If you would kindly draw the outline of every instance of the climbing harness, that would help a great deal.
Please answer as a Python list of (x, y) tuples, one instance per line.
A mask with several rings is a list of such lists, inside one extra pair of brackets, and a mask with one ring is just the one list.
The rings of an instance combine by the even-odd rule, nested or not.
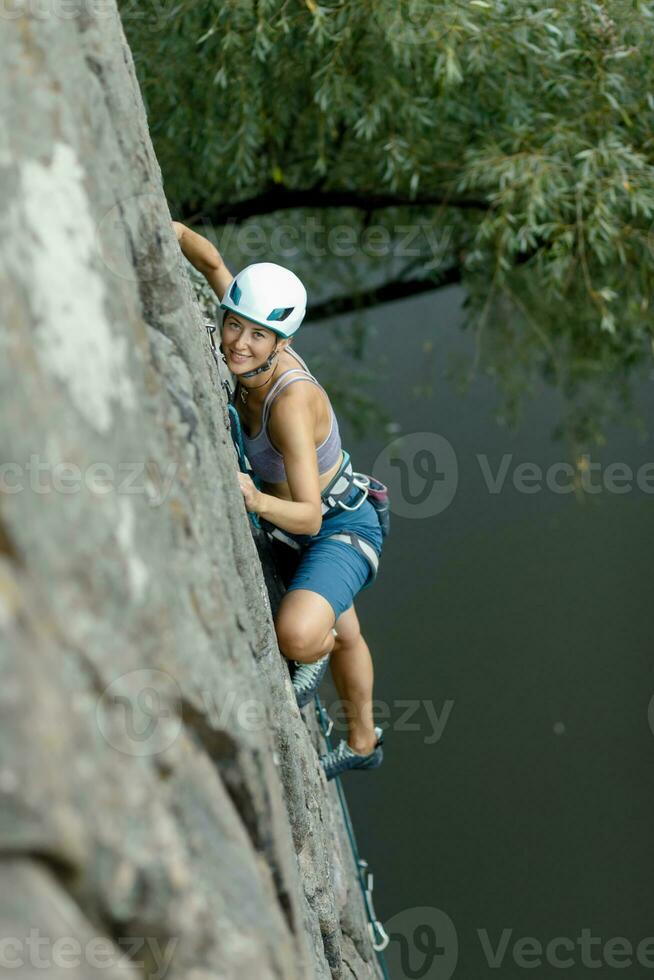
[[(365, 501), (368, 495), (368, 487), (358, 478), (362, 475), (354, 472), (348, 451), (343, 450), (343, 458), (338, 471), (330, 482), (321, 493), (321, 508), (323, 520), (333, 516), (341, 510), (353, 511), (358, 509)], [(346, 501), (350, 494), (353, 487), (357, 487), (360, 491), (360, 495), (353, 505), (346, 505)]]
[[(368, 498), (375, 508), (383, 534), (387, 534), (380, 515), (378, 495), (382, 497), (381, 504), (386, 513), (386, 527), (388, 527), (388, 498), (386, 487), (371, 477), (353, 471), (349, 453), (343, 449), (343, 458), (340, 468), (328, 485), (321, 493), (321, 503), (322, 519), (326, 521), (344, 511), (351, 512), (357, 510)], [(346, 530), (328, 536), (328, 540), (343, 542), (351, 546), (365, 558), (371, 570), (372, 576), (367, 586), (371, 585), (377, 575), (379, 563), (379, 557), (373, 546), (355, 531)], [(283, 530), (264, 520), (262, 525), (269, 538), (278, 540), (299, 553), (303, 546), (292, 536)], [(353, 504), (346, 503), (354, 486), (361, 492)]]
[[(371, 476), (353, 471), (349, 454), (343, 449), (343, 461), (339, 470), (330, 483), (321, 493), (323, 519), (328, 519), (343, 510), (348, 511), (353, 511), (359, 508), (367, 499), (375, 509), (379, 521), (383, 537), (387, 536), (390, 530), (389, 503), (388, 489), (385, 485)], [(359, 498), (350, 506), (346, 502), (353, 486), (358, 488), (361, 492)]]
[[(385, 980), (390, 980), (383, 951), (388, 945), (390, 940), (375, 912), (372, 898), (373, 888), (373, 875), (369, 870), (368, 863), (360, 857), (352, 823), (340, 778), (336, 776), (334, 780), (353, 857), (357, 872), (357, 877), (362, 893), (368, 921), (368, 928), (373, 948), (377, 956), (378, 962)], [(333, 726), (333, 722), (316, 693), (315, 698), (316, 713), (327, 747), (331, 751), (333, 747), (330, 737)]]

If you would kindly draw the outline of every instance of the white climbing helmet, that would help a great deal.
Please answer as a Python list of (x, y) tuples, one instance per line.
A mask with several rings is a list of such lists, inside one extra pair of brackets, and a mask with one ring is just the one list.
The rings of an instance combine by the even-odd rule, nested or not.
[(298, 330), (305, 315), (307, 298), (306, 290), (300, 279), (290, 270), (274, 263), (263, 262), (250, 265), (237, 274), (229, 286), (220, 305), (222, 309), (231, 311), (271, 330), (283, 338), (289, 338)]

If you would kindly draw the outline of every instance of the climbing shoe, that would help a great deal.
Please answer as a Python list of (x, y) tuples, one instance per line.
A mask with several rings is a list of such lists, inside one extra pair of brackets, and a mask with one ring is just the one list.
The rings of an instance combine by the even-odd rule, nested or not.
[(379, 727), (375, 727), (375, 732), (377, 739), (373, 751), (367, 755), (361, 755), (355, 752), (344, 739), (340, 740), (338, 747), (320, 757), (320, 763), (328, 780), (332, 779), (351, 769), (374, 769), (379, 767), (383, 760), (383, 730)]
[(295, 668), (292, 678), (292, 682), (296, 697), (298, 707), (303, 708), (315, 694), (323, 678), (330, 660), (330, 653), (326, 655), (316, 662), (308, 664), (295, 662)]

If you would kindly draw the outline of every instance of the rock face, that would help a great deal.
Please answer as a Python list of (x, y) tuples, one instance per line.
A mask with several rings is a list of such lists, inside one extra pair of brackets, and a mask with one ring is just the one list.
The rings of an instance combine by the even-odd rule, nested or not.
[(0, 964), (18, 977), (45, 975), (250, 980), (379, 977), (334, 787), (326, 783), (316, 762), (320, 739), (311, 708), (299, 713), (272, 625), (270, 601), (240, 493), (220, 384), (198, 308), (172, 228), (130, 55), (114, 2), (35, 3), (4, 0), (0, 36), (0, 393), (0, 673), (0, 829), (2, 946)]

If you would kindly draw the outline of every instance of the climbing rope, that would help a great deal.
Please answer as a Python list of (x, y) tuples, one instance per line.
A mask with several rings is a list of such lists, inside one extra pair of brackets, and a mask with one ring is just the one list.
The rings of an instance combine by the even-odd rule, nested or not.
[[(340, 777), (336, 776), (334, 780), (353, 857), (368, 919), (368, 928), (373, 948), (376, 954), (379, 965), (385, 980), (390, 980), (383, 951), (388, 945), (390, 940), (375, 912), (372, 898), (373, 888), (373, 876), (368, 867), (368, 863), (360, 857), (352, 823)], [(329, 752), (333, 747), (330, 737), (333, 726), (333, 722), (316, 693), (315, 698), (316, 714)]]
[[(258, 488), (259, 486), (258, 480), (247, 463), (241, 424), (237, 410), (231, 399), (232, 394), (228, 380), (221, 381), (226, 394), (229, 424), (230, 431), (237, 457), (240, 471), (250, 477)], [(207, 329), (213, 355), (220, 374), (219, 357), (219, 352), (216, 346), (214, 335), (217, 328), (211, 319), (207, 317), (204, 321), (204, 325)], [(260, 529), (260, 522), (257, 514), (248, 511), (248, 515), (254, 527)]]

